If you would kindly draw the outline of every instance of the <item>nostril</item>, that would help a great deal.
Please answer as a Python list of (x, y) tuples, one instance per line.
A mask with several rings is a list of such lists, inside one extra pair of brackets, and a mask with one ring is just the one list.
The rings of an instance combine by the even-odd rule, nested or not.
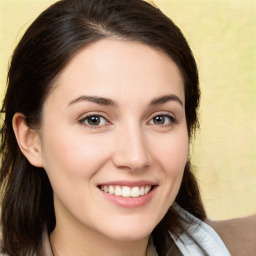
[[(145, 167), (150, 165), (151, 159), (150, 155), (147, 149), (146, 142), (142, 137), (137, 130), (133, 130), (133, 131), (128, 130), (126, 134), (122, 133), (123, 136), (119, 136), (116, 141), (117, 142), (114, 149), (112, 157), (113, 162), (115, 166), (123, 169), (132, 170), (137, 170), (139, 171), (144, 169)], [(131, 128), (134, 129), (136, 128)]]

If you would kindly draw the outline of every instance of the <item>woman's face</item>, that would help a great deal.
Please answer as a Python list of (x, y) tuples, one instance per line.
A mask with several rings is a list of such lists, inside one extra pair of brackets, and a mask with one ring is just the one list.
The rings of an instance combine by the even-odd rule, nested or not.
[(42, 124), (40, 132), (42, 164), (49, 177), (54, 193), (54, 200), (57, 223), (57, 227), (73, 229), (79, 229), (88, 234), (107, 237), (115, 240), (130, 241), (147, 237), (163, 217), (175, 199), (179, 189), (188, 153), (188, 138), (185, 114), (183, 80), (178, 68), (167, 56), (155, 49), (138, 42), (132, 42), (104, 39), (93, 44), (77, 53), (61, 73), (56, 83), (56, 87), (49, 96), (44, 104)]

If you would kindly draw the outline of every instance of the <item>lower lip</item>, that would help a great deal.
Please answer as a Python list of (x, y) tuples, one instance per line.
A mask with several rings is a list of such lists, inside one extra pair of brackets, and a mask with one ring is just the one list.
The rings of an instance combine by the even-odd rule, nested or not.
[(126, 208), (135, 208), (140, 207), (146, 204), (151, 201), (155, 192), (157, 186), (154, 186), (152, 190), (147, 194), (143, 196), (132, 198), (134, 197), (130, 197), (126, 198), (121, 196), (115, 196), (117, 195), (107, 193), (101, 190), (100, 190), (106, 199), (118, 205), (119, 206)]

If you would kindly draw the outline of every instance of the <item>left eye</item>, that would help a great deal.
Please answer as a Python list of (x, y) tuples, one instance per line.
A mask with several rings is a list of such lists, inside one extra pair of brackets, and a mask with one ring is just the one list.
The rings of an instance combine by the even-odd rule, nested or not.
[(84, 123), (89, 126), (101, 126), (107, 124), (107, 120), (102, 116), (98, 115), (91, 115), (86, 117), (79, 121), (82, 123)]
[(149, 124), (154, 125), (166, 125), (171, 123), (174, 122), (174, 118), (168, 115), (158, 115), (154, 117), (149, 121)]

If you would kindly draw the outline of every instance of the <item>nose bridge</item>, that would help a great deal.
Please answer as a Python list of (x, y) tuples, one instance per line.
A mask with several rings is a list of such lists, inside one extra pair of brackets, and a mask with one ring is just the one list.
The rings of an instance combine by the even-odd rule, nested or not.
[(145, 133), (143, 128), (138, 123), (134, 122), (130, 122), (130, 123), (123, 126), (120, 126), (117, 132), (114, 155), (113, 157), (115, 165), (119, 167), (128, 168), (132, 170), (142, 169), (150, 164), (150, 156)]

